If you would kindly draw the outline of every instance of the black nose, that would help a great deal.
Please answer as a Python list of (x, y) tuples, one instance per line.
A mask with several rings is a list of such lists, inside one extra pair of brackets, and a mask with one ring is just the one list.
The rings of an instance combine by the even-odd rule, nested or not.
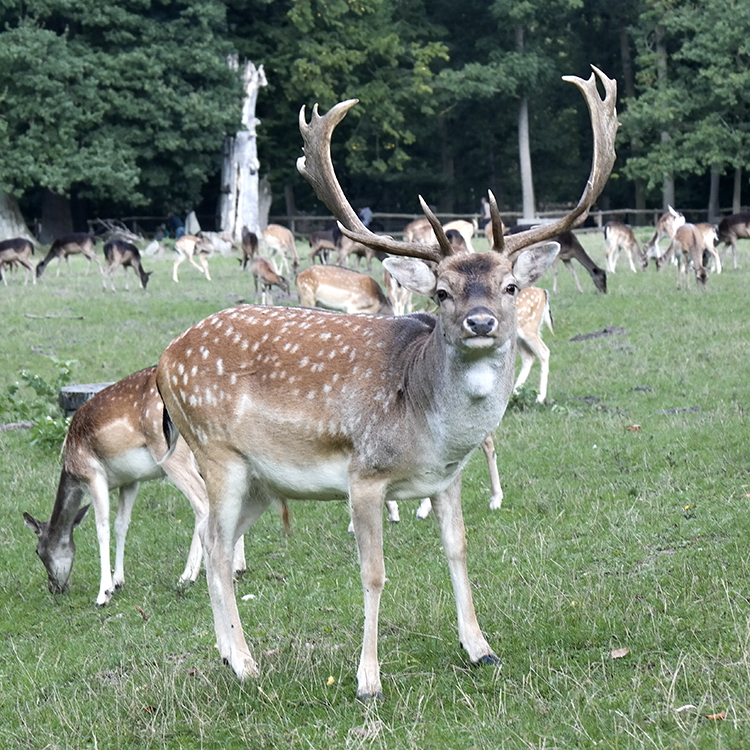
[(474, 336), (487, 336), (493, 333), (497, 327), (498, 323), (496, 318), (491, 311), (483, 307), (478, 307), (471, 310), (464, 320), (464, 327)]

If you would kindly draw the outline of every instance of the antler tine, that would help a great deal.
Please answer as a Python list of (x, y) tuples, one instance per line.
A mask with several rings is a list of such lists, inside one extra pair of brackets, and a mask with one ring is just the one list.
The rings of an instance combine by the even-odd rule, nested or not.
[(489, 200), (491, 221), (493, 245), (492, 250), (502, 253), (505, 252), (504, 224), (502, 220), (494, 193), (490, 190), (488, 193)]
[(438, 262), (444, 257), (439, 244), (427, 245), (397, 241), (390, 237), (382, 237), (368, 230), (360, 220), (345, 196), (336, 176), (331, 157), (330, 149), (332, 133), (351, 108), (359, 102), (356, 98), (337, 103), (324, 116), (319, 115), (317, 103), (313, 108), (309, 125), (306, 120), (304, 104), (299, 112), (299, 127), (304, 143), (304, 156), (297, 159), (297, 170), (309, 181), (317, 196), (333, 214), (340, 223), (342, 232), (348, 237), (369, 247), (397, 255), (404, 255)]
[(426, 202), (420, 194), (419, 199), (423, 212), (428, 220), (438, 241), (438, 245), (444, 257), (447, 257), (455, 252), (453, 247), (448, 239), (440, 221), (431, 210)]
[[(590, 174), (583, 193), (576, 207), (563, 218), (551, 224), (541, 225), (505, 238), (505, 253), (509, 255), (531, 244), (542, 241), (576, 226), (585, 220), (591, 207), (609, 178), (616, 156), (614, 146), (618, 124), (616, 109), (616, 101), (617, 83), (592, 64), (592, 75), (586, 80), (573, 76), (564, 76), (563, 80), (570, 82), (577, 86), (582, 93), (589, 108), (593, 132), (594, 150)], [(597, 76), (605, 89), (605, 96), (603, 101), (598, 91), (596, 80)]]

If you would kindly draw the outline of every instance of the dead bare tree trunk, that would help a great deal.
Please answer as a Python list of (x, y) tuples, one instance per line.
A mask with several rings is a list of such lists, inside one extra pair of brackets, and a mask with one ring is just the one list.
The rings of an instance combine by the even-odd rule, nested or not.
[(36, 241), (33, 235), (29, 230), (20, 210), (16, 198), (8, 194), (0, 194), (0, 237), (5, 238), (9, 238), (22, 237), (29, 240)]
[[(245, 93), (243, 105), (242, 120), (245, 129), (237, 133), (234, 138), (228, 138), (225, 145), (222, 175), (222, 195), (220, 201), (220, 231), (231, 235), (235, 242), (241, 242), (242, 230), (244, 226), (257, 234), (260, 228), (259, 217), (259, 186), (258, 172), (260, 164), (257, 155), (256, 128), (260, 121), (255, 116), (255, 110), (259, 88), (268, 85), (262, 65), (255, 67), (254, 63), (247, 61), (242, 74)], [(238, 70), (238, 61), (236, 56), (230, 59), (230, 66)]]
[[(528, 99), (523, 95), (519, 102), (518, 119), (519, 160), (522, 189), (522, 201), (523, 219), (530, 220), (536, 216), (536, 210), (532, 167), (530, 151), (529, 118)], [(524, 29), (519, 25), (516, 29), (516, 51), (522, 54), (524, 46)]]

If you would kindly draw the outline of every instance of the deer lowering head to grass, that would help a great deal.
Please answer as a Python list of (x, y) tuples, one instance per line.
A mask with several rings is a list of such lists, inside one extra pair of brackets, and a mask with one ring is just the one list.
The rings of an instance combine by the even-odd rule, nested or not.
[(684, 287), (689, 289), (688, 276), (690, 266), (694, 270), (696, 281), (699, 288), (705, 288), (708, 276), (708, 272), (703, 263), (704, 255), (711, 252), (717, 253), (713, 245), (715, 231), (712, 225), (706, 224), (699, 226), (687, 222), (676, 230), (672, 241), (666, 251), (657, 261), (657, 267), (660, 271), (674, 256), (677, 260), (678, 277), (677, 286), (681, 287), (684, 279)]
[[(115, 590), (124, 586), (124, 547), (132, 509), (141, 482), (167, 476), (188, 498), (196, 517), (196, 527), (207, 511), (205, 486), (188, 447), (182, 439), (177, 439), (171, 454), (160, 465), (159, 461), (168, 451), (162, 428), (163, 404), (156, 389), (155, 374), (154, 366), (134, 374), (99, 392), (77, 410), (73, 416), (63, 448), (63, 465), (50, 521), (41, 521), (24, 512), (25, 523), (38, 535), (36, 552), (47, 569), (49, 590), (53, 593), (62, 593), (68, 589), (75, 553), (73, 534), (90, 506), (80, 506), (87, 492), (93, 500), (101, 565), (100, 587), (96, 600), (97, 606), (106, 605)], [(179, 581), (194, 581), (199, 573), (202, 549), (198, 535), (194, 530), (188, 561)], [(115, 522), (116, 548), (114, 574), (110, 566), (110, 514), (109, 491), (119, 488), (119, 500)], [(244, 557), (240, 538), (233, 564), (235, 570), (244, 571)]]
[(5, 275), (5, 270), (7, 266), (12, 268), (19, 265), (25, 269), (24, 285), (27, 286), (29, 277), (31, 277), (33, 284), (36, 284), (36, 277), (35, 270), (29, 259), (34, 252), (34, 244), (28, 239), (19, 237), (6, 240), (0, 241), (0, 279), (2, 279), (3, 284), (7, 286), (7, 281)]
[(262, 238), (264, 243), (268, 250), (276, 260), (275, 267), (282, 272), (296, 274), (299, 266), (299, 257), (296, 248), (295, 238), (293, 232), (289, 229), (283, 226), (276, 224), (269, 224), (262, 232)]
[(557, 253), (557, 244), (542, 241), (584, 219), (606, 181), (614, 161), (615, 83), (596, 71), (607, 92), (602, 102), (593, 74), (588, 81), (569, 77), (583, 92), (592, 115), (595, 149), (591, 174), (578, 205), (563, 220), (504, 239), (500, 214), (492, 196), (496, 240), (491, 253), (455, 253), (434, 214), (423, 204), (438, 241), (429, 245), (397, 241), (371, 233), (358, 218), (336, 179), (330, 156), (331, 134), (356, 100), (339, 103), (322, 117), (314, 107), (310, 124), (299, 112), (305, 152), (297, 166), (351, 239), (396, 256), (383, 262), (402, 285), (436, 302), (437, 315), (357, 316), (299, 308), (237, 307), (217, 312), (176, 338), (161, 356), (156, 377), (169, 417), (165, 424), (171, 439), (182, 434), (195, 456), (208, 493), (209, 513), (201, 531), (219, 652), (241, 680), (259, 673), (245, 641), (232, 583), (231, 555), (234, 543), (276, 499), (349, 500), (364, 589), (364, 636), (357, 677), (359, 698), (368, 699), (382, 694), (377, 645), (379, 603), (385, 580), (382, 540), (382, 508), (385, 500), (432, 498), (449, 567), (457, 609), (459, 640), (472, 663), (498, 662), (476, 620), (467, 570), (461, 503), (461, 473), (470, 455), (498, 425), (512, 391), (516, 341), (516, 294), (542, 274)]
[(750, 212), (744, 212), (733, 214), (723, 218), (718, 225), (718, 243), (724, 243), (724, 247), (731, 246), (733, 265), (734, 270), (738, 269), (737, 258), (737, 245), (738, 239), (750, 239)]
[(643, 255), (647, 264), (649, 259), (653, 258), (656, 263), (661, 256), (660, 242), (666, 237), (671, 242), (675, 235), (676, 230), (685, 224), (685, 218), (683, 214), (672, 207), (668, 205), (668, 211), (658, 219), (654, 234), (643, 246)]
[(113, 239), (104, 244), (104, 252), (106, 263), (103, 276), (103, 283), (105, 290), (107, 276), (109, 277), (111, 289), (115, 292), (114, 274), (118, 267), (123, 267), (125, 274), (125, 289), (129, 289), (127, 267), (131, 267), (138, 278), (141, 289), (145, 290), (152, 272), (146, 272), (142, 267), (140, 251), (134, 244), (122, 239)]
[(70, 256), (80, 254), (87, 258), (88, 262), (86, 273), (90, 271), (92, 261), (96, 262), (100, 272), (103, 273), (102, 265), (94, 251), (96, 239), (93, 235), (86, 233), (74, 233), (55, 238), (46, 256), (36, 267), (36, 274), (37, 278), (41, 277), (47, 265), (53, 260), (57, 259), (58, 263), (56, 276), (59, 278), (62, 261), (65, 260), (70, 274)]
[(637, 239), (631, 228), (621, 222), (611, 221), (604, 225), (605, 249), (605, 254), (607, 265), (607, 270), (611, 273), (615, 273), (620, 250), (625, 250), (632, 272), (637, 272), (635, 261), (643, 271), (647, 267), (648, 259), (641, 249)]

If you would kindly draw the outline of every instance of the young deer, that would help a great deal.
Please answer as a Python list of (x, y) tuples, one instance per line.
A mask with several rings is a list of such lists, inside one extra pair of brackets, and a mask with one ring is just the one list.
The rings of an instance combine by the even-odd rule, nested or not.
[(496, 200), (491, 196), (496, 241), (490, 253), (454, 253), (436, 216), (422, 203), (438, 240), (432, 245), (405, 243), (371, 233), (358, 218), (336, 179), (330, 155), (331, 132), (357, 101), (340, 102), (322, 117), (315, 106), (309, 125), (302, 107), (299, 123), (306, 146), (297, 166), (352, 240), (400, 256), (383, 262), (402, 285), (437, 302), (437, 315), (355, 316), (301, 308), (237, 307), (216, 312), (175, 339), (161, 356), (156, 380), (170, 418), (164, 421), (172, 441), (180, 432), (195, 455), (209, 498), (208, 522), (201, 526), (219, 653), (241, 680), (260, 673), (245, 641), (232, 583), (231, 555), (234, 543), (274, 501), (286, 499), (349, 500), (360, 561), (365, 606), (363, 646), (357, 676), (359, 697), (366, 700), (382, 694), (377, 645), (379, 603), (385, 579), (382, 543), (383, 501), (431, 497), (441, 531), (456, 601), (459, 640), (472, 663), (498, 662), (477, 622), (467, 570), (461, 503), (461, 472), (472, 452), (499, 425), (512, 390), (516, 340), (515, 298), (520, 287), (529, 286), (552, 262), (558, 245), (542, 241), (584, 219), (606, 181), (613, 163), (617, 120), (614, 103), (616, 83), (595, 71), (608, 93), (602, 102), (593, 73), (587, 81), (570, 77), (584, 94), (592, 116), (595, 150), (591, 174), (578, 205), (564, 219), (505, 239)]
[[(541, 329), (544, 324), (554, 334), (549, 306), (548, 293), (543, 289), (536, 287), (528, 287), (519, 291), (516, 302), (518, 351), (521, 357), (522, 366), (514, 386), (514, 393), (525, 383), (535, 360), (539, 358), (541, 368), (539, 392), (536, 401), (543, 404), (546, 396), (549, 372), (549, 363), (550, 351), (541, 338)], [(493, 438), (491, 434), (481, 444), (487, 460), (490, 478), (491, 494), (489, 506), (492, 511), (500, 508), (504, 497), (497, 467), (497, 458)], [(431, 511), (431, 498), (425, 498), (416, 511), (417, 518), (426, 519)], [(389, 518), (393, 511), (389, 508)]]
[(684, 277), (685, 289), (689, 288), (688, 279), (688, 270), (691, 265), (694, 269), (697, 285), (701, 288), (705, 288), (708, 276), (707, 269), (702, 265), (705, 252), (717, 252), (713, 246), (714, 228), (711, 224), (699, 225), (686, 223), (676, 230), (672, 241), (666, 251), (657, 261), (657, 269), (661, 270), (669, 261), (676, 254), (678, 269), (678, 280), (677, 285), (680, 289)]
[(36, 267), (36, 274), (37, 278), (41, 277), (46, 267), (52, 260), (57, 259), (58, 263), (56, 276), (59, 277), (63, 259), (65, 260), (70, 274), (69, 259), (71, 255), (82, 254), (87, 258), (88, 262), (86, 274), (90, 271), (92, 261), (96, 262), (100, 272), (103, 273), (102, 265), (94, 251), (96, 239), (93, 235), (86, 233), (75, 233), (60, 237), (54, 240), (46, 256)]
[[(156, 389), (155, 366), (136, 373), (102, 390), (79, 408), (73, 416), (63, 448), (63, 465), (50, 521), (41, 521), (24, 512), (25, 524), (36, 533), (38, 538), (36, 550), (48, 573), (48, 587), (52, 593), (61, 593), (68, 589), (75, 553), (73, 533), (90, 507), (80, 505), (87, 492), (94, 504), (101, 569), (100, 586), (96, 601), (97, 606), (106, 605), (115, 590), (124, 586), (124, 545), (134, 502), (141, 482), (167, 476), (187, 497), (197, 518), (186, 567), (180, 578), (180, 582), (195, 581), (200, 570), (201, 546), (197, 531), (198, 523), (208, 513), (205, 486), (187, 445), (181, 438), (177, 439), (169, 456), (160, 464), (160, 460), (168, 451), (162, 428), (163, 404)], [(109, 491), (119, 488), (119, 500), (115, 522), (116, 548), (114, 574), (110, 566), (110, 514)], [(244, 571), (243, 540), (239, 540), (233, 569)]]
[(605, 254), (607, 265), (607, 270), (614, 274), (620, 250), (625, 250), (632, 271), (637, 272), (634, 258), (642, 270), (646, 269), (648, 262), (646, 255), (642, 252), (639, 244), (631, 228), (621, 222), (611, 221), (604, 225), (605, 248)]
[(266, 305), (273, 305), (272, 292), (272, 287), (276, 286), (284, 292), (289, 293), (289, 285), (286, 279), (276, 271), (270, 260), (264, 256), (257, 255), (252, 258), (251, 265), (251, 269), (254, 279), (256, 294), (261, 291), (261, 304)]
[[(296, 249), (296, 245), (294, 235), (290, 229), (277, 224), (270, 224), (262, 231), (262, 239), (269, 250), (275, 254), (279, 261), (278, 266), (275, 271), (280, 270), (288, 273), (291, 271), (295, 276), (299, 265), (299, 257)], [(291, 257), (291, 269), (289, 260)]]
[(141, 288), (145, 290), (152, 272), (145, 272), (142, 266), (140, 252), (134, 244), (122, 239), (114, 239), (107, 242), (103, 247), (106, 263), (104, 271), (103, 285), (106, 290), (106, 277), (109, 276), (111, 289), (115, 292), (114, 273), (121, 265), (125, 273), (125, 288), (129, 291), (127, 268), (131, 267), (138, 278)]
[(31, 277), (33, 284), (36, 284), (36, 277), (33, 266), (29, 260), (30, 256), (34, 253), (34, 244), (28, 239), (19, 237), (6, 240), (0, 241), (0, 279), (2, 279), (3, 284), (7, 286), (7, 281), (5, 275), (5, 267), (19, 265), (25, 269), (24, 287), (28, 284), (29, 277)]
[(650, 257), (657, 261), (661, 257), (660, 242), (666, 236), (671, 243), (675, 235), (677, 229), (685, 224), (685, 216), (668, 205), (668, 211), (660, 217), (655, 228), (654, 236), (644, 244), (643, 254), (647, 264)]
[[(173, 265), (173, 282), (179, 283), (177, 270), (180, 264), (186, 259), (196, 268), (206, 276), (207, 280), (211, 280), (208, 263), (208, 258), (212, 255), (213, 247), (206, 241), (194, 235), (183, 235), (175, 241), (174, 248), (178, 255)], [(195, 262), (196, 255), (201, 265)]]

